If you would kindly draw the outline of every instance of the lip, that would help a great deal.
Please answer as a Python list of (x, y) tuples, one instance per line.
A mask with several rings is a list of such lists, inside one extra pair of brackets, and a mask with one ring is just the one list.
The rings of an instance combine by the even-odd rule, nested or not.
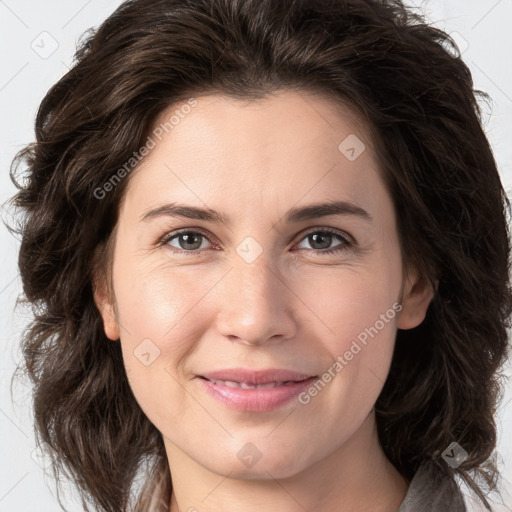
[[(267, 412), (277, 409), (295, 398), (316, 380), (317, 376), (286, 370), (272, 370), (254, 371), (242, 369), (230, 369), (206, 373), (196, 377), (199, 384), (204, 391), (230, 408), (246, 412)], [(248, 389), (233, 387), (213, 381), (229, 381), (254, 385), (287, 382), (273, 387)]]
[(244, 382), (251, 385), (266, 384), (275, 382), (296, 381), (301, 381), (311, 377), (313, 375), (284, 369), (249, 370), (242, 368), (235, 368), (231, 369), (226, 369), (204, 373), (199, 376), (211, 380), (226, 380), (240, 383)]

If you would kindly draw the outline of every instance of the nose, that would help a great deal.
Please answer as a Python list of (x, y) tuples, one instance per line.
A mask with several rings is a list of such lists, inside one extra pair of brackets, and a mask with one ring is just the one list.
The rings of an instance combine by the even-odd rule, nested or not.
[(248, 345), (260, 345), (272, 342), (281, 342), (294, 336), (297, 328), (294, 314), (295, 294), (283, 277), (273, 268), (269, 264), (263, 254), (255, 261), (250, 264), (242, 260), (236, 261), (234, 266), (222, 282), (218, 286), (218, 303), (217, 328), (220, 334), (234, 341)]

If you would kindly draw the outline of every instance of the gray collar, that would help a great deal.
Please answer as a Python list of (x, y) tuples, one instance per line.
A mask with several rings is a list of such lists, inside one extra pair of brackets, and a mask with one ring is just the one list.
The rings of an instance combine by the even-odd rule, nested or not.
[(462, 494), (455, 480), (451, 477), (446, 477), (438, 467), (432, 462), (426, 461), (421, 464), (410, 483), (407, 493), (397, 512), (467, 512)]

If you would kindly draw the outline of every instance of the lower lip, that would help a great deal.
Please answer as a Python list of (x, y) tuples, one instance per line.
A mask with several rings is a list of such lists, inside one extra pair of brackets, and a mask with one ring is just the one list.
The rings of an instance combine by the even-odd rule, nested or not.
[(222, 402), (230, 408), (246, 412), (264, 412), (271, 411), (281, 406), (295, 398), (315, 381), (318, 377), (313, 377), (309, 379), (302, 381), (274, 387), (274, 388), (247, 389), (235, 388), (214, 383), (201, 377), (197, 378), (204, 390), (214, 398)]

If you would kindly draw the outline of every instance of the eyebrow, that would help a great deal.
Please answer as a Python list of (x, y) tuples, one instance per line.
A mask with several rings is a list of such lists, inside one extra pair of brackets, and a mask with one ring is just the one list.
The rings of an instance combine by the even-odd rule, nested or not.
[[(349, 215), (359, 217), (368, 222), (372, 222), (373, 218), (366, 210), (352, 203), (345, 201), (332, 201), (327, 203), (318, 203), (305, 206), (292, 208), (285, 214), (284, 219), (286, 223), (297, 223), (304, 220), (319, 218), (331, 215)], [(228, 224), (232, 223), (229, 217), (222, 213), (212, 209), (172, 203), (163, 205), (147, 211), (140, 217), (140, 222), (144, 222), (161, 217), (179, 217)]]

